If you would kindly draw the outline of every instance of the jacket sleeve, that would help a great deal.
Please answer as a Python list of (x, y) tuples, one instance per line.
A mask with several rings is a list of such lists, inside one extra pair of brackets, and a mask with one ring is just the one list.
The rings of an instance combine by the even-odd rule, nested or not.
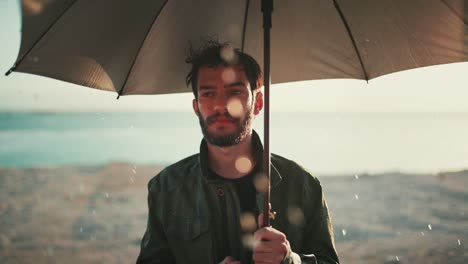
[(283, 263), (292, 263), (296, 264), (300, 263), (323, 264), (338, 264), (339, 262), (335, 247), (334, 240), (333, 230), (325, 198), (319, 181), (310, 175), (309, 176), (311, 180), (305, 185), (304, 192), (304, 201), (311, 201), (311, 203), (305, 203), (304, 213), (307, 220), (305, 228), (305, 236), (303, 242), (303, 248), (302, 252), (293, 252), (287, 257)]
[(157, 210), (160, 192), (159, 193), (160, 186), (158, 176), (157, 176), (148, 183), (148, 218), (146, 230), (141, 242), (141, 250), (136, 262), (138, 264), (175, 263), (174, 258), (167, 241), (166, 236), (161, 223), (160, 217)]

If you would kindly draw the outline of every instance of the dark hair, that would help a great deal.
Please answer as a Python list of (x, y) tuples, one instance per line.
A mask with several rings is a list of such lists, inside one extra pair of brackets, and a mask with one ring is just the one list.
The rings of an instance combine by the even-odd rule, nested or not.
[[(230, 43), (220, 43), (215, 40), (210, 39), (208, 40), (203, 40), (200, 48), (196, 49), (191, 45), (188, 56), (185, 61), (189, 64), (191, 64), (191, 69), (186, 78), (186, 86), (190, 84), (195, 97), (198, 98), (197, 83), (198, 72), (201, 67), (215, 67), (220, 65), (227, 66), (231, 64), (223, 59), (221, 55), (222, 48), (230, 47)], [(235, 58), (235, 62), (232, 64), (243, 65), (244, 70), (253, 92), (255, 90), (263, 85), (263, 79), (261, 69), (259, 65), (254, 58), (238, 49), (233, 49)]]

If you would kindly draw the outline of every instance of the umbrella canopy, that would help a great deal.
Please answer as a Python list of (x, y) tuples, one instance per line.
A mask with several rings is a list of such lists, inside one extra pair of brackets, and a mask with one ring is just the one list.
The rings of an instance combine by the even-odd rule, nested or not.
[[(184, 61), (189, 43), (197, 44), (201, 36), (216, 36), (221, 41), (229, 41), (258, 60), (263, 61), (262, 15), (259, 1), (177, 0), (168, 1), (148, 0), (115, 0), (83, 1), (71, 0), (49, 1), (22, 0), (22, 39), (20, 51), (12, 71), (32, 73), (104, 90), (114, 91), (122, 95), (190, 92), (184, 82), (189, 67)], [(351, 78), (368, 80), (385, 74), (418, 67), (464, 61), (468, 60), (468, 0), (400, 0), (386, 1), (364, 0), (290, 0), (275, 2), (271, 35), (271, 83), (331, 78)]]

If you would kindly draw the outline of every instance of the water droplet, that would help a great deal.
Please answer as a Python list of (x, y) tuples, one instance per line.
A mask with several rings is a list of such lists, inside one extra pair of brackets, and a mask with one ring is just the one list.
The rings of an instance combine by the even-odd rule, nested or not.
[(258, 174), (255, 178), (254, 180), (254, 184), (258, 192), (262, 193), (266, 192), (268, 188), (269, 182), (268, 178), (263, 174)]
[(398, 256), (395, 256), (397, 261), (400, 261)]
[(235, 51), (231, 45), (225, 45), (220, 51), (220, 57), (227, 63), (233, 65), (233, 64), (237, 64), (238, 58), (236, 57), (238, 57)]
[(80, 227), (80, 231), (79, 229), (80, 233), (83, 233), (83, 227)]
[(37, 63), (39, 60), (40, 59), (36, 56), (35, 55), (32, 59), (33, 62)]
[(94, 216), (96, 213), (96, 212), (93, 208), (92, 213)]
[(134, 179), (135, 178), (131, 177), (130, 178), (131, 183), (134, 183)]
[(359, 195), (357, 194), (356, 193), (354, 197), (356, 201), (357, 200), (359, 199)]
[(302, 211), (299, 207), (289, 207), (287, 210), (287, 218), (290, 224), (291, 223), (293, 225), (300, 225), (304, 223), (304, 215)]
[(235, 168), (241, 173), (248, 173), (252, 168), (252, 163), (250, 159), (246, 157), (242, 156), (235, 161)]
[(242, 238), (242, 242), (245, 248), (252, 249), (253, 249), (254, 243), (255, 243), (254, 238), (255, 237), (251, 234), (245, 234)]
[(105, 193), (106, 198), (109, 198), (109, 193)]
[(432, 226), (429, 224), (427, 225), (429, 230), (432, 230)]
[(423, 232), (420, 233), (422, 234), (420, 235), (425, 236), (425, 233)]
[(130, 128), (133, 129), (135, 127), (132, 125), (130, 125)]
[(239, 118), (242, 117), (244, 109), (243, 110), (243, 106), (240, 100), (236, 98), (232, 98), (234, 99), (230, 99), (227, 104), (227, 110), (230, 115), (235, 118)]
[(253, 214), (249, 213), (242, 213), (240, 217), (240, 223), (242, 230), (248, 232), (252, 232), (256, 230), (257, 226), (255, 218)]
[(344, 237), (345, 235), (346, 237), (347, 233), (346, 229), (342, 229), (342, 233)]
[(359, 175), (356, 174), (354, 175), (355, 179), (359, 179)]
[(457, 241), (459, 246), (461, 246), (461, 240), (459, 238)]
[(134, 169), (132, 169), (133, 174), (136, 174), (136, 170)]
[(229, 67), (227, 68), (225, 68), (221, 76), (224, 83), (230, 83), (234, 82), (236, 77), (236, 73), (233, 68)]

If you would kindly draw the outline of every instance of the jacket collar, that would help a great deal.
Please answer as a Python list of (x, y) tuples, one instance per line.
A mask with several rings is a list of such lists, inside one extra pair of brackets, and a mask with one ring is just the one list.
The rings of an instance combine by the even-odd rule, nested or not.
[[(202, 139), (200, 146), (200, 153), (199, 160), (201, 168), (202, 175), (206, 178), (208, 178), (208, 168), (209, 170), (208, 161), (208, 149), (206, 140)], [(254, 157), (256, 158), (257, 162), (260, 162), (261, 166), (260, 166), (263, 171), (263, 155), (264, 151), (262, 143), (258, 135), (254, 129), (252, 135), (252, 141), (254, 153)], [(271, 188), (274, 188), (282, 179), (281, 175), (274, 165), (272, 160), (271, 163)]]

